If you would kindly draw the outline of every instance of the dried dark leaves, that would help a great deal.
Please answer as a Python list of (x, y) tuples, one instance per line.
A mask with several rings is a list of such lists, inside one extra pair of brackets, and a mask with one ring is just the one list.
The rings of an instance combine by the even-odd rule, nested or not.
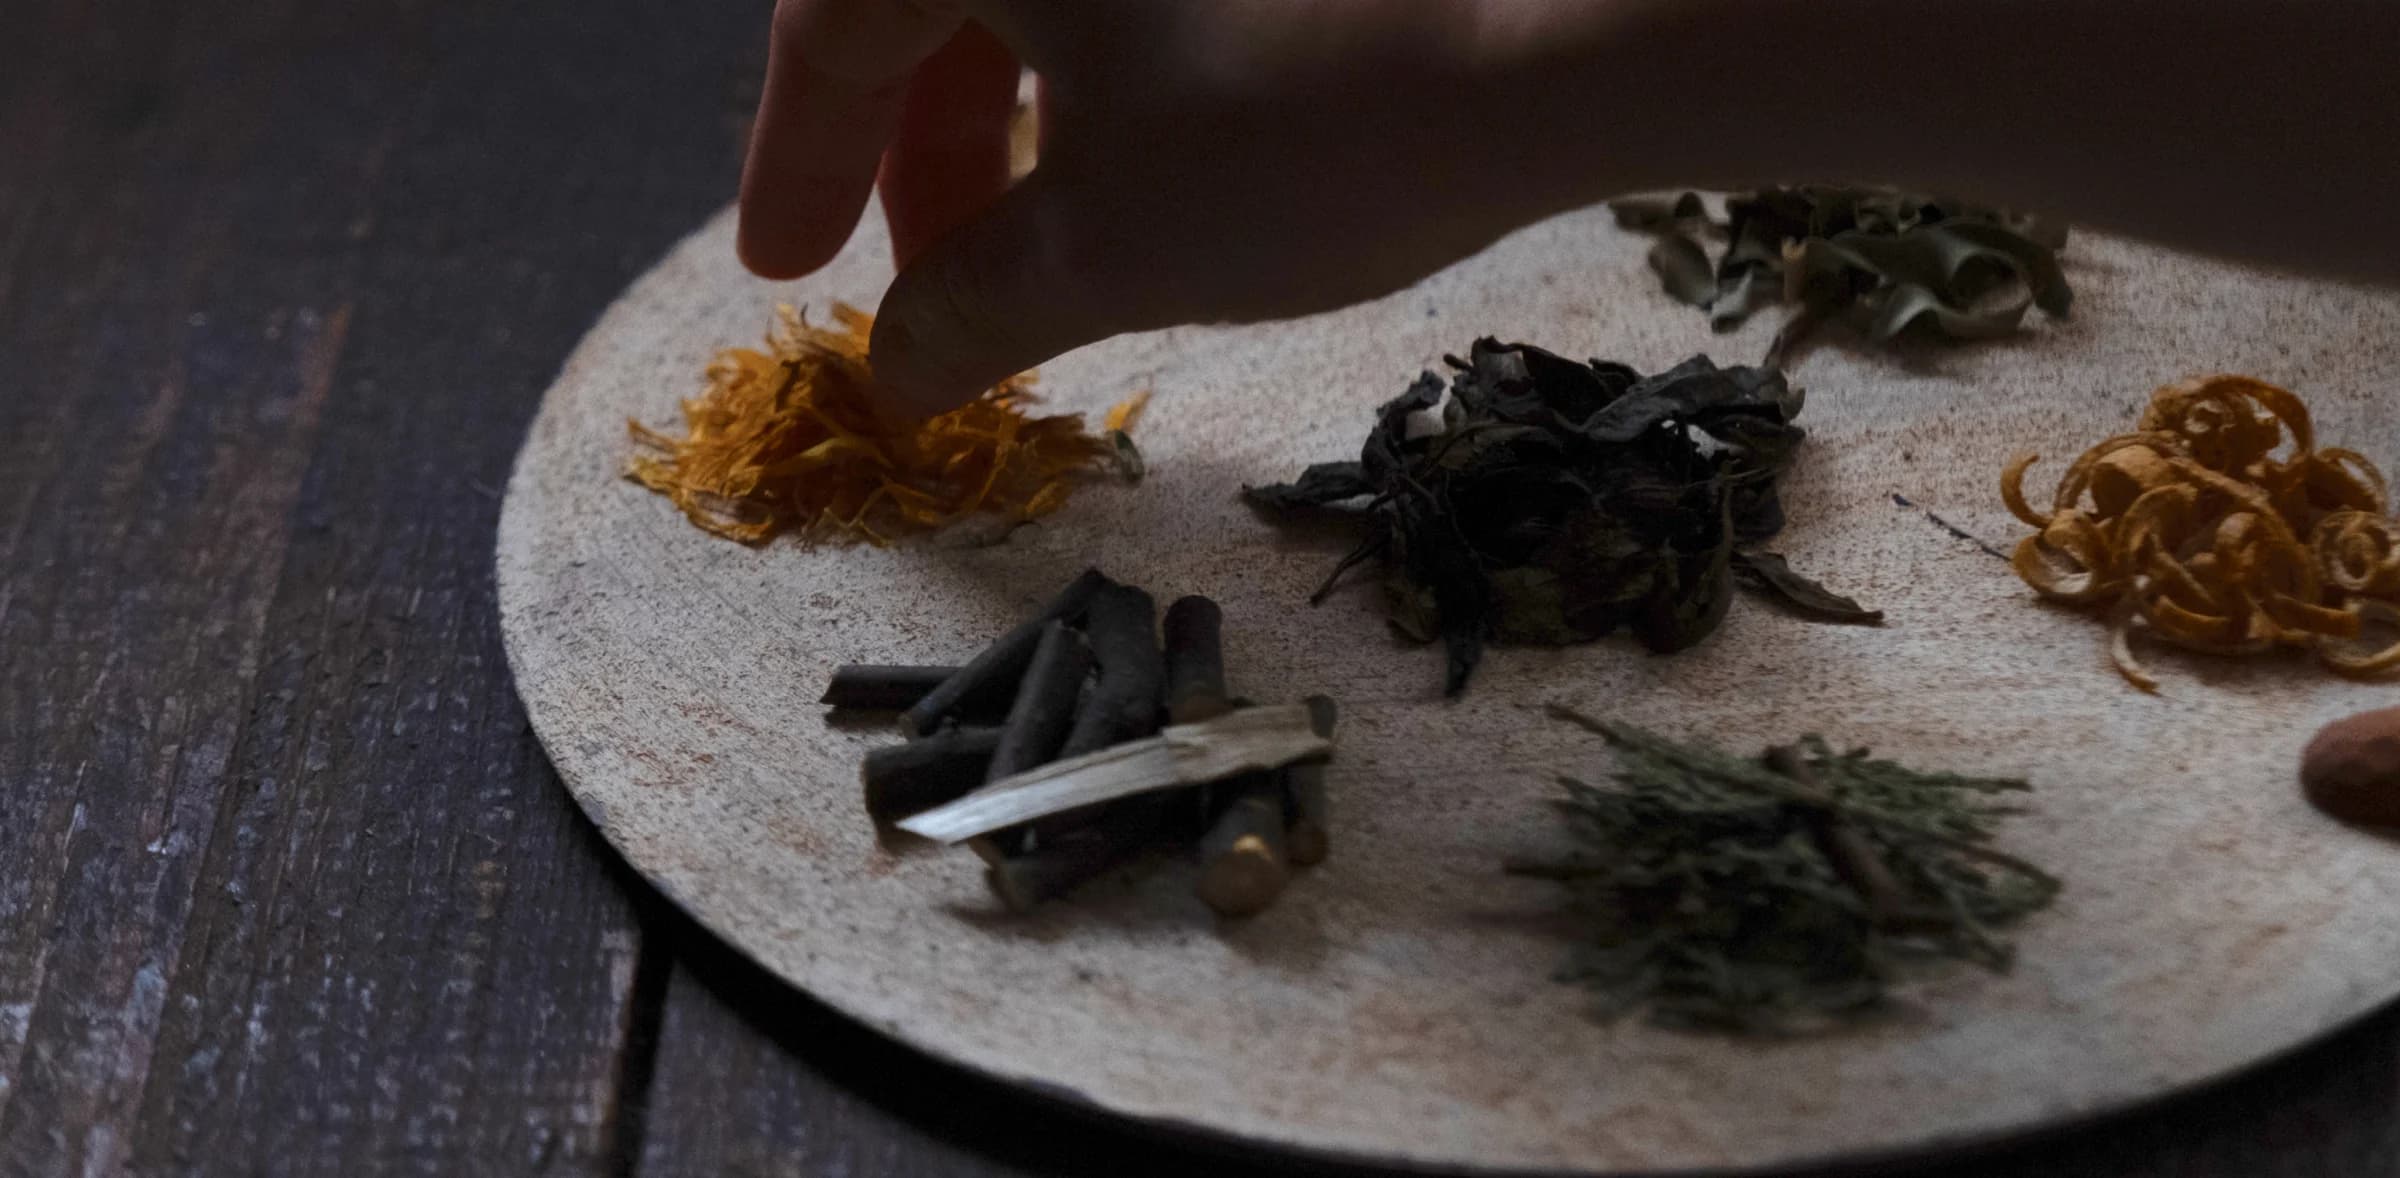
[(1448, 693), (1462, 691), (1487, 641), (1558, 644), (1586, 641), (1626, 628), (1656, 653), (1684, 649), (1710, 634), (1723, 618), (1737, 580), (1752, 580), (1821, 618), (1872, 622), (1877, 616), (1791, 572), (1779, 558), (1738, 551), (1777, 534), (1784, 521), (1776, 486), (1804, 435), (1793, 422), (1802, 400), (1777, 371), (1719, 367), (1701, 356), (1648, 378), (1621, 363), (1577, 363), (1531, 346), (1483, 339), (1460, 361), (1445, 398), (1442, 378), (1427, 372), (1407, 393), (1382, 407), (1358, 461), (1312, 465), (1295, 482), (1246, 490), (1252, 504), (1280, 515), (1364, 500), (1365, 538), (1329, 577), (1320, 599), (1347, 570), (1370, 558), (1382, 558), (1390, 622), (1409, 638), (1446, 644)]
[[(1847, 319), (1872, 340), (1886, 341), (1913, 327), (1953, 339), (1987, 338), (2015, 332), (2031, 307), (2056, 317), (2067, 314), (2073, 296), (2054, 255), (2066, 244), (2062, 225), (1966, 203), (1875, 188), (1800, 187), (1765, 189), (1730, 197), (1722, 223), (1711, 217), (1698, 195), (1637, 198), (1613, 203), (1619, 224), (1657, 236), (1648, 260), (1670, 295), (1707, 311), (1715, 329), (1730, 331), (1767, 303), (1786, 302), (1794, 309), (1766, 357), (1768, 367), (1781, 367), (1803, 337), (1824, 320)], [(1721, 252), (1712, 262), (1706, 244), (1722, 242)]]
[(2004, 971), (2013, 951), (1994, 931), (2048, 905), (2062, 885), (2052, 875), (1989, 846), (1999, 819), (2018, 811), (2000, 799), (2028, 789), (2021, 781), (1918, 772), (1858, 751), (1837, 754), (1813, 735), (1755, 761), (1555, 707), (1552, 714), (1604, 736), (1616, 750), (1615, 788), (1565, 778), (1560, 809), (1580, 850), (1565, 861), (1511, 864), (1513, 872), (1557, 880), (1571, 888), (1588, 933), (1561, 976), (1593, 988), (1606, 1018), (1644, 1009), (1661, 1024), (1756, 1032), (1805, 1031), (1882, 1007), (1909, 962), (1946, 957)]

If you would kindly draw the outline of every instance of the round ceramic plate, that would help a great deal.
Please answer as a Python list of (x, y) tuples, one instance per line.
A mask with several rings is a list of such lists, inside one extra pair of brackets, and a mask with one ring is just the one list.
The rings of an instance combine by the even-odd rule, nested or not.
[[(1992, 345), (1872, 353), (1824, 345), (1799, 362), (1811, 438), (1787, 490), (1792, 561), (1889, 614), (1880, 630), (1810, 625), (1746, 599), (1712, 640), (1670, 659), (1612, 640), (1567, 650), (1494, 650), (1462, 702), (1438, 698), (1441, 655), (1390, 636), (1370, 587), (1305, 604), (1345, 542), (1273, 531), (1237, 502), (1237, 489), (1355, 453), (1375, 406), (1484, 333), (1658, 370), (1695, 352), (1754, 362), (1773, 324), (1722, 337), (1657, 290), (1636, 240), (1596, 210), (1532, 227), (1406, 292), (1335, 314), (1260, 328), (1179, 330), (1113, 340), (1052, 364), (1043, 375), (1055, 409), (1094, 411), (1141, 387), (1157, 394), (1139, 434), (1151, 473), (1139, 486), (1092, 485), (1059, 514), (992, 547), (940, 542), (883, 550), (737, 545), (708, 537), (621, 475), (628, 417), (668, 425), (714, 348), (756, 340), (776, 303), (874, 302), (890, 274), (884, 231), (871, 220), (829, 269), (793, 285), (756, 282), (735, 263), (731, 215), (719, 216), (633, 285), (576, 350), (542, 408), (508, 490), (497, 559), (508, 653), (533, 723), (569, 788), (617, 848), (700, 921), (797, 987), (934, 1056), (1127, 1115), (1325, 1155), (1469, 1168), (1647, 1172), (1773, 1166), (1957, 1145), (2090, 1114), (2221, 1074), (2325, 1032), (2400, 993), (2400, 845), (2336, 825), (2305, 806), (2292, 781), (2299, 746), (2321, 721), (2391, 701), (2390, 690), (2333, 680), (2305, 661), (2228, 662), (2160, 655), (2161, 694), (2138, 695), (2111, 672), (2093, 619), (2037, 604), (2000, 558), (1929, 519), (2003, 547), (2021, 532), (1996, 502), (2001, 463), (2024, 447), (2063, 458), (2131, 423), (2154, 386), (2202, 370), (2246, 371), (2302, 391), (2318, 409), (2322, 436), (2400, 464), (2390, 399), (2400, 379), (2400, 299), (2221, 266), (2087, 235), (2069, 248), (2076, 314)], [(1604, 747), (1540, 714), (1551, 700), (1744, 749), (1812, 731), (1920, 766), (2029, 777), (2038, 806), (2003, 841), (2069, 881), (2059, 904), (2022, 926), (2013, 973), (1949, 970), (1908, 988), (1902, 1014), (1853, 1031), (1771, 1045), (1590, 1020), (1588, 995), (1551, 977), (1567, 945), (1554, 886), (1502, 874), (1504, 857), (1559, 849), (1552, 776), (1606, 772)], [(959, 661), (1091, 564), (1159, 595), (1206, 594), (1223, 603), (1233, 686), (1263, 699), (1329, 692), (1343, 703), (1332, 856), (1246, 924), (1213, 921), (1175, 861), (1111, 877), (1026, 919), (1001, 915), (971, 854), (879, 851), (860, 809), (855, 766), (889, 732), (830, 726), (814, 699), (837, 663)]]

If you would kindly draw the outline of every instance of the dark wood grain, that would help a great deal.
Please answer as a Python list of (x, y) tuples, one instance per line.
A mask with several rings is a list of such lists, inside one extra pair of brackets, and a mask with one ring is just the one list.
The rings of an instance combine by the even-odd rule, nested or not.
[(543, 763), (507, 682), (493, 613), (490, 552), (499, 485), (539, 394), (577, 334), (637, 269), (721, 201), (740, 144), (726, 113), (745, 101), (725, 50), (756, 9), (694, 21), (657, 6), (267, 3), (62, 3), (41, 8), (42, 74), (11, 85), (0, 252), (0, 357), (9, 358), (0, 454), (0, 766), (7, 783), (0, 906), (0, 1171), (34, 1173), (621, 1172), (632, 1149), (618, 1106), (642, 1036), (643, 945), (625, 887)]
[[(1199, 1178), (1226, 1172), (1226, 1167), (1268, 1164), (1267, 1155), (1222, 1143), (1167, 1136), (996, 1082), (970, 1076), (894, 1044), (790, 989), (677, 915), (663, 914), (650, 927), (675, 946), (653, 1080), (644, 1105), (643, 1175), (788, 1174), (1018, 1176)], [(1347, 1172), (1278, 1164), (1276, 1172)]]
[[(526, 733), (499, 651), (489, 565), (499, 487), (540, 391), (583, 328), (628, 279), (730, 195), (769, 1), (670, 6), (622, 0), (302, 4), (295, 0), (18, 0), (0, 5), (0, 1175), (313, 1173), (970, 1176), (1353, 1172), (1140, 1129), (953, 1070), (894, 1045), (784, 988), (672, 912), (596, 841)], [(2400, 1174), (2400, 1015), (2391, 1014), (2208, 1092), (1976, 1158), (1878, 1172), (2212, 1178)]]

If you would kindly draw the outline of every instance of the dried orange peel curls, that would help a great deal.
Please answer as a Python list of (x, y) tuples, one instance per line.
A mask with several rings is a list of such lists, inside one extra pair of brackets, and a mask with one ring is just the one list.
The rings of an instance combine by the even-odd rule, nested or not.
[(1140, 393), (1110, 410), (1101, 434), (1086, 433), (1080, 415), (1030, 416), (1032, 373), (1012, 377), (961, 408), (912, 426), (887, 423), (869, 405), (873, 378), (866, 358), (871, 316), (837, 302), (832, 326), (818, 327), (790, 307), (780, 307), (764, 350), (726, 348), (706, 367), (707, 389), (681, 404), (687, 432), (680, 439), (629, 420), (629, 433), (642, 451), (629, 462), (627, 476), (672, 500), (694, 524), (716, 535), (755, 545), (790, 532), (808, 541), (862, 541), (876, 545), (937, 530), (979, 513), (1024, 522), (1061, 508), (1078, 482), (1109, 469), (1139, 475), (1138, 456), (1125, 438), (1148, 398)]
[(2012, 564), (2024, 581), (2050, 600), (2110, 610), (2113, 662), (2127, 679), (2147, 692), (2158, 686), (2133, 653), (2136, 637), (2215, 654), (2246, 654), (2284, 647), (2307, 648), (2338, 673), (2368, 677), (2400, 669), (2400, 637), (2368, 638), (2400, 627), (2400, 544), (2383, 475), (2359, 452), (2317, 446), (2309, 411), (2293, 392), (2242, 376), (2209, 376), (2161, 388), (2133, 432), (2106, 439), (2084, 452), (2063, 475), (2046, 513), (2033, 509), (2022, 486), (2035, 454), (2011, 460), (2002, 477), (2002, 495), (2011, 513), (2039, 531), (2017, 545)]

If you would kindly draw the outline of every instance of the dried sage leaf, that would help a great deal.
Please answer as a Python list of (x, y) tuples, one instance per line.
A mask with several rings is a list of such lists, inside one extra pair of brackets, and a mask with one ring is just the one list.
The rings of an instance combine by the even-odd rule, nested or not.
[(1734, 555), (1734, 567), (1737, 577), (1744, 586), (1771, 598), (1812, 619), (1848, 624), (1879, 625), (1883, 619), (1882, 611), (1863, 607), (1855, 599), (1833, 592), (1814, 580), (1790, 568), (1785, 557), (1771, 552), (1741, 552)]
[(1649, 265), (1660, 277), (1668, 293), (1693, 306), (1708, 307), (1716, 300), (1718, 291), (1714, 270), (1702, 245), (1690, 237), (1672, 233), (1660, 238), (1652, 247), (1648, 256)]
[(1244, 497), (1255, 506), (1276, 510), (1329, 506), (1373, 494), (1374, 490), (1359, 462), (1321, 463), (1307, 468), (1296, 482), (1244, 488)]
[[(1949, 339), (1984, 339), (2015, 332), (2033, 307), (2055, 318), (2069, 314), (2073, 294), (2055, 256), (2066, 245), (2066, 228), (2059, 223), (2003, 210), (1888, 189), (1814, 186), (1755, 190), (1728, 198), (1724, 223), (1710, 222), (1697, 194), (1627, 199), (1613, 204), (1619, 225), (1657, 236), (1648, 261), (1670, 296), (1705, 310), (1715, 331), (1735, 330), (1760, 309), (1779, 302), (1793, 307), (1768, 352), (1768, 367), (1780, 367), (1811, 330), (1828, 320), (1841, 318), (1878, 343), (1918, 328)], [(1710, 266), (1702, 240), (1722, 236), (1723, 253)], [(1702, 268), (1712, 271), (1708, 290), (1702, 288)]]

